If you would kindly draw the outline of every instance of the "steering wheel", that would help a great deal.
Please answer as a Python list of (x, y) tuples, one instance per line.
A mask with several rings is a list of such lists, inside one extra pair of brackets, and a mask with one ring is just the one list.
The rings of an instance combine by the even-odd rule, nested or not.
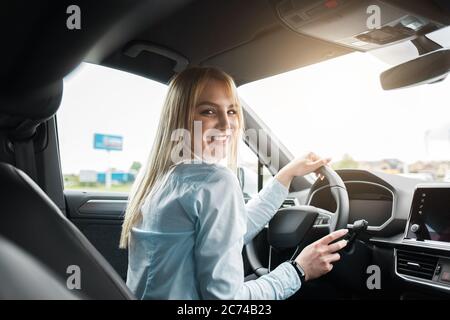
[[(336, 203), (336, 210), (334, 213), (323, 209), (308, 205), (295, 206), (281, 209), (276, 213), (269, 223), (267, 236), (270, 248), (297, 248), (296, 253), (305, 236), (313, 226), (328, 227), (330, 233), (338, 229), (347, 228), (349, 212), (349, 199), (346, 187), (340, 176), (332, 169), (328, 166), (323, 166), (318, 171), (328, 180), (331, 193)], [(245, 248), (249, 264), (254, 273), (258, 276), (268, 273), (270, 270), (263, 266), (257, 255), (253, 241), (245, 246)], [(271, 260), (271, 249), (269, 255), (269, 265)]]

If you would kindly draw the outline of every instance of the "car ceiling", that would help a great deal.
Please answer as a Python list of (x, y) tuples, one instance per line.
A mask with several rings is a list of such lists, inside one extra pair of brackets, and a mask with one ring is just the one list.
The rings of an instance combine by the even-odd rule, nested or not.
[[(355, 51), (351, 48), (325, 41), (295, 32), (281, 22), (274, 9), (279, 0), (197, 0), (188, 3), (172, 14), (154, 24), (149, 25), (145, 30), (137, 34), (128, 44), (135, 42), (159, 46), (182, 56), (192, 65), (209, 65), (219, 67), (232, 75), (238, 85), (243, 84), (343, 55)], [(128, 46), (124, 45), (102, 61), (86, 58), (90, 61), (134, 73), (166, 83), (173, 75), (174, 62), (162, 56), (149, 52), (144, 52), (136, 57), (132, 58), (124, 54)], [(441, 0), (412, 0), (408, 1), (388, 0), (387, 2), (398, 8), (406, 9), (412, 13), (424, 15), (432, 20), (446, 24), (450, 24), (449, 3)], [(347, 28), (358, 28), (347, 24)], [(309, 3), (321, 1), (308, 0)]]
[[(300, 35), (281, 25), (273, 11), (269, 1), (253, 0), (242, 1), (238, 0), (199, 0), (191, 3), (167, 18), (137, 35), (135, 40), (154, 44), (171, 50), (182, 55), (193, 65), (211, 65), (220, 67), (232, 75), (238, 84), (242, 84), (269, 76), (351, 52), (351, 50), (323, 41)], [(152, 66), (147, 63), (151, 60), (156, 64), (164, 65), (164, 57), (148, 54), (144, 54), (136, 59), (128, 57), (119, 50), (102, 62), (105, 65), (133, 72), (165, 82), (174, 74), (171, 69), (152, 71)]]

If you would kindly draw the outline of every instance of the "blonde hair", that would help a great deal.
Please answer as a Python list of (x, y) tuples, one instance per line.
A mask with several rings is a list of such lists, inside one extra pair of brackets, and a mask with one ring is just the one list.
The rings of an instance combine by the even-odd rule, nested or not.
[[(172, 133), (178, 129), (186, 129), (190, 134), (193, 138), (193, 125), (195, 108), (199, 102), (199, 97), (209, 80), (215, 80), (223, 83), (227, 93), (232, 99), (237, 111), (238, 129), (234, 131), (228, 164), (231, 169), (236, 170), (238, 141), (243, 129), (243, 118), (241, 106), (234, 81), (229, 75), (218, 69), (210, 67), (191, 67), (178, 74), (171, 80), (163, 106), (155, 139), (146, 165), (133, 185), (126, 210), (121, 235), (119, 248), (127, 248), (131, 229), (142, 219), (141, 206), (147, 197), (174, 165), (171, 159), (171, 154), (178, 141), (172, 141)], [(193, 158), (192, 144), (190, 158)]]

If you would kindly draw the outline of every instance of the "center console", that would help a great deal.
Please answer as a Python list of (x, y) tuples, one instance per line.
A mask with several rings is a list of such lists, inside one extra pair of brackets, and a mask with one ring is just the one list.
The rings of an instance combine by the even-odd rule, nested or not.
[(395, 249), (396, 259), (396, 272), (398, 276), (407, 280), (441, 288), (446, 290), (450, 290), (450, 184), (441, 183), (443, 184), (428, 184), (418, 185), (415, 190), (411, 207), (410, 214), (402, 243), (407, 244), (405, 247)]
[(419, 186), (415, 191), (406, 235), (405, 239), (413, 239), (419, 241), (432, 241), (441, 242), (441, 244), (450, 244), (450, 186), (444, 185), (441, 187), (437, 187), (437, 185), (433, 185), (425, 186)]

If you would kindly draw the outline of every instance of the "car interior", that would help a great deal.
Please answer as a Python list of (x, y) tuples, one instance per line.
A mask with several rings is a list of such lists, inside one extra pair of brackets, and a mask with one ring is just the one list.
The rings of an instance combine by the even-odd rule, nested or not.
[[(233, 76), (238, 87), (266, 78), (357, 52), (367, 55), (372, 51), (408, 42), (416, 48), (418, 58), (394, 66), (381, 74), (379, 80), (384, 90), (408, 90), (403, 88), (442, 81), (450, 70), (450, 52), (426, 36), (450, 25), (450, 2), (443, 0), (246, 0), (187, 0), (11, 1), (2, 2), (0, 25), (2, 34), (0, 81), (0, 198), (2, 204), (0, 230), (0, 299), (86, 299), (131, 300), (135, 298), (125, 284), (128, 261), (127, 251), (118, 247), (122, 221), (128, 197), (127, 193), (72, 190), (65, 189), (61, 161), (57, 117), (64, 90), (64, 79), (83, 62), (103, 66), (167, 84), (175, 74), (191, 66), (215, 66)], [(342, 257), (329, 274), (305, 284), (291, 299), (393, 299), (450, 299), (450, 183), (426, 183), (419, 179), (370, 170), (322, 168), (325, 179), (311, 180), (305, 177), (295, 177), (289, 195), (273, 219), (242, 251), (246, 279), (257, 279), (312, 242), (338, 228), (349, 228), (349, 245), (341, 253)], [(246, 128), (264, 129), (267, 140), (275, 143), (280, 150), (279, 163), (281, 168), (294, 157), (258, 115), (258, 106), (243, 103)], [(258, 158), (258, 173), (265, 169), (273, 175), (278, 171), (269, 161), (270, 152), (261, 153), (256, 143), (243, 141)], [(71, 6), (81, 11), (81, 27), (69, 28), (68, 18), (73, 12)], [(81, 285), (69, 286), (74, 265), (82, 272)], [(368, 19), (377, 8), (381, 13), (378, 27), (372, 28)], [(262, 174), (258, 174), (258, 187), (262, 184)]]

